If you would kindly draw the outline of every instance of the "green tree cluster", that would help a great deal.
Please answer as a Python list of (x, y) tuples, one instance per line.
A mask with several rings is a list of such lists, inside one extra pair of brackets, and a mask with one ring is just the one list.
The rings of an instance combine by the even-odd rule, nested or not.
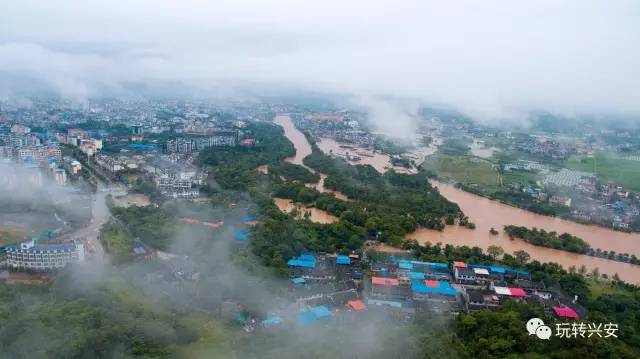
[(523, 226), (506, 225), (503, 230), (508, 234), (510, 238), (518, 238), (535, 245), (546, 247), (577, 253), (586, 253), (591, 249), (590, 245), (582, 239), (567, 233), (559, 235), (555, 231), (548, 232), (543, 229), (536, 229), (538, 228), (529, 229)]

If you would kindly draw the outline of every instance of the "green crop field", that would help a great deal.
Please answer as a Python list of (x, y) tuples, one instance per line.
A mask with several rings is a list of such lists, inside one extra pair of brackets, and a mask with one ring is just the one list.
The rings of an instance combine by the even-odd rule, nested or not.
[(609, 152), (597, 152), (594, 156), (590, 157), (584, 156), (574, 156), (567, 160), (565, 164), (566, 168), (595, 173), (601, 181), (613, 181), (631, 190), (640, 191), (640, 161), (636, 160), (637, 157), (627, 156), (625, 157), (617, 153)]
[(439, 176), (468, 184), (477, 184), (483, 187), (497, 186), (498, 177), (496, 171), (491, 163), (485, 160), (470, 156), (454, 156), (439, 154), (428, 159), (424, 164), (425, 168), (435, 171)]

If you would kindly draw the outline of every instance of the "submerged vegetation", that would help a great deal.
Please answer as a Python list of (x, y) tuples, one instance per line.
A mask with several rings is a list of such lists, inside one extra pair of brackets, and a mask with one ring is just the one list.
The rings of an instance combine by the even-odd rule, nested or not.
[(314, 183), (320, 181), (320, 175), (313, 173), (306, 168), (298, 165), (287, 162), (282, 162), (277, 164), (273, 164), (269, 166), (269, 173), (273, 173), (275, 175), (284, 177), (287, 181), (294, 181), (308, 183)]
[(354, 217), (352, 223), (362, 225), (369, 221), (371, 230), (383, 223), (389, 228), (379, 228), (384, 236), (400, 236), (415, 230), (419, 226), (440, 230), (444, 228), (444, 221), (446, 217), (452, 216), (461, 217), (462, 214), (457, 205), (450, 202), (440, 195), (427, 181), (427, 174), (422, 172), (415, 175), (400, 174), (393, 171), (386, 172), (383, 176), (370, 166), (352, 166), (340, 159), (331, 158), (325, 155), (314, 146), (312, 154), (303, 160), (306, 165), (328, 175), (325, 181), (325, 187), (342, 193), (354, 200), (354, 203), (339, 203), (326, 196), (319, 200), (318, 208), (324, 209), (341, 218), (343, 211), (351, 211), (346, 218)]
[(511, 239), (518, 238), (534, 245), (557, 249), (577, 253), (586, 253), (591, 249), (590, 245), (581, 238), (565, 233), (559, 235), (555, 232), (548, 232), (542, 229), (535, 228), (531, 229), (521, 226), (508, 225), (504, 227), (504, 231)]

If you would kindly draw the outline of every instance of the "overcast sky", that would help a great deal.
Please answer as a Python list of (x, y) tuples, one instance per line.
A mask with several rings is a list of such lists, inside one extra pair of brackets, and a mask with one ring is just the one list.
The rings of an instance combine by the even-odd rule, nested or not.
[(119, 91), (124, 84), (178, 81), (192, 87), (207, 88), (215, 84), (255, 83), (282, 85), (314, 90), (350, 93), (359, 96), (392, 95), (454, 106), (471, 115), (486, 118), (510, 116), (531, 110), (547, 110), (566, 114), (583, 113), (607, 113), (636, 116), (640, 114), (640, 1), (539, 0), (535, 1), (400, 1), (270, 0), (192, 1), (135, 0), (123, 1), (21, 1), (5, 1), (0, 12), (0, 95), (6, 97), (17, 91), (45, 86), (65, 96), (78, 99)]

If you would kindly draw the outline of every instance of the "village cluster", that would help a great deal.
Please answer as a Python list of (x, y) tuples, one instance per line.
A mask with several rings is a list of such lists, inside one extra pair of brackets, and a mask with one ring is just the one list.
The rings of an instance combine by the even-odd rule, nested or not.
[(447, 315), (456, 315), (485, 309), (498, 310), (509, 300), (513, 300), (542, 306), (548, 319), (577, 320), (586, 313), (576, 302), (576, 298), (569, 298), (556, 288), (548, 288), (541, 282), (533, 281), (528, 271), (500, 266), (468, 264), (463, 262), (441, 263), (426, 262), (391, 256), (381, 260), (367, 259), (367, 255), (320, 255), (306, 253), (287, 261), (292, 274), (288, 291), (290, 298), (295, 304), (295, 310), (276, 310), (263, 318), (249, 317), (241, 313), (239, 307), (236, 319), (243, 322), (245, 330), (249, 332), (261, 327), (272, 327), (278, 325), (309, 324), (359, 315), (371, 311), (388, 316), (396, 320), (408, 322), (416, 316), (426, 312)]

